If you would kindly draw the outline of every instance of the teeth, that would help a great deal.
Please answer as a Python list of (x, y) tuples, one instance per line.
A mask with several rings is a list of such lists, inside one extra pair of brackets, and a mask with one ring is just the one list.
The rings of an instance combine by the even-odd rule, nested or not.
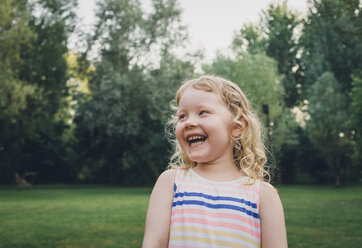
[(197, 142), (192, 143), (194, 144), (200, 144), (204, 142), (205, 141), (199, 141)]
[[(197, 139), (201, 139), (205, 137), (203, 136), (191, 136), (193, 137), (188, 137), (188, 139), (187, 139), (189, 142), (194, 140)], [(198, 143), (202, 143), (200, 142), (195, 142)]]

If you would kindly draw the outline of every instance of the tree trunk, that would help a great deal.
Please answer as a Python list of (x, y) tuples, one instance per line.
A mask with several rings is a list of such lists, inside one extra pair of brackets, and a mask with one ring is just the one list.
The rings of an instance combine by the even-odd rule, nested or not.
[(340, 167), (338, 161), (336, 161), (334, 160), (331, 152), (330, 149), (329, 149), (326, 155), (327, 155), (326, 158), (327, 165), (332, 171), (335, 178), (335, 186), (337, 187), (341, 187), (341, 182)]
[(336, 176), (335, 174), (335, 186), (339, 188), (340, 186), (341, 188), (341, 177), (339, 172)]
[(338, 158), (337, 160), (334, 164), (334, 169), (333, 167), (335, 179), (335, 186), (337, 187), (341, 187), (341, 174), (340, 165), (340, 161)]

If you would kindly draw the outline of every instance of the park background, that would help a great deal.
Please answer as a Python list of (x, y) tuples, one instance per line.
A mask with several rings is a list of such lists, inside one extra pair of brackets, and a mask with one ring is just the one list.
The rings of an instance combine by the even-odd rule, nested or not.
[(115, 0), (97, 1), (93, 26), (89, 29), (82, 28), (76, 0), (0, 0), (0, 192), (0, 247), (140, 247), (148, 199), (153, 184), (161, 172), (166, 168), (172, 149), (163, 127), (170, 115), (170, 103), (182, 81), (204, 74), (220, 75), (238, 84), (258, 111), (265, 126), (264, 136), (270, 151), (268, 164), (272, 172), (274, 185), (278, 188), (284, 205), (290, 247), (359, 247), (361, 243), (362, 199), (361, 175), (362, 145), (362, 29), (361, 4), (359, 0), (309, 0), (305, 12), (290, 7), (287, 1), (270, 1), (259, 14), (258, 20), (241, 24), (230, 39), (229, 50), (216, 52), (211, 58), (202, 48), (191, 46), (188, 36), (188, 28), (182, 20), (181, 0), (151, 0), (145, 8), (144, 1), (130, 0)]

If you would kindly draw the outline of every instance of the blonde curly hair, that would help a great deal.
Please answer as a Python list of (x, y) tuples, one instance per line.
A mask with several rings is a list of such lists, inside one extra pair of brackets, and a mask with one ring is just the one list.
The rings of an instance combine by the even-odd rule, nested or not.
[(270, 176), (265, 167), (266, 161), (265, 146), (262, 137), (262, 128), (261, 123), (242, 90), (236, 84), (221, 77), (206, 75), (192, 80), (186, 81), (179, 89), (176, 94), (176, 98), (171, 103), (171, 108), (173, 112), (169, 120), (166, 125), (166, 132), (171, 139), (169, 139), (174, 148), (174, 152), (170, 159), (170, 163), (168, 168), (174, 168), (189, 169), (194, 167), (198, 164), (190, 160), (182, 149), (175, 135), (175, 128), (178, 121), (176, 112), (181, 98), (186, 89), (192, 87), (198, 90), (202, 90), (215, 93), (219, 95), (227, 108), (233, 114), (233, 125), (242, 127), (242, 132), (240, 136), (236, 137), (230, 134), (233, 144), (233, 156), (235, 164), (243, 174), (254, 181), (259, 180), (264, 181), (267, 177), (270, 181)]

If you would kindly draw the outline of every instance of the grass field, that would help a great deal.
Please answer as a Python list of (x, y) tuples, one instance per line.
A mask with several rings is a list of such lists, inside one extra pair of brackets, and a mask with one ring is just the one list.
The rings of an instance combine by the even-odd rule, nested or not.
[[(0, 188), (0, 248), (15, 247), (31, 248), (36, 247), (125, 247), (141, 247), (146, 212), (150, 188), (130, 188), (87, 186), (38, 186), (29, 188)], [(362, 187), (345, 187), (340, 189), (324, 186), (284, 186), (278, 188), (285, 210), (289, 247), (314, 247), (327, 248), (342, 247), (353, 248), (362, 247)]]

